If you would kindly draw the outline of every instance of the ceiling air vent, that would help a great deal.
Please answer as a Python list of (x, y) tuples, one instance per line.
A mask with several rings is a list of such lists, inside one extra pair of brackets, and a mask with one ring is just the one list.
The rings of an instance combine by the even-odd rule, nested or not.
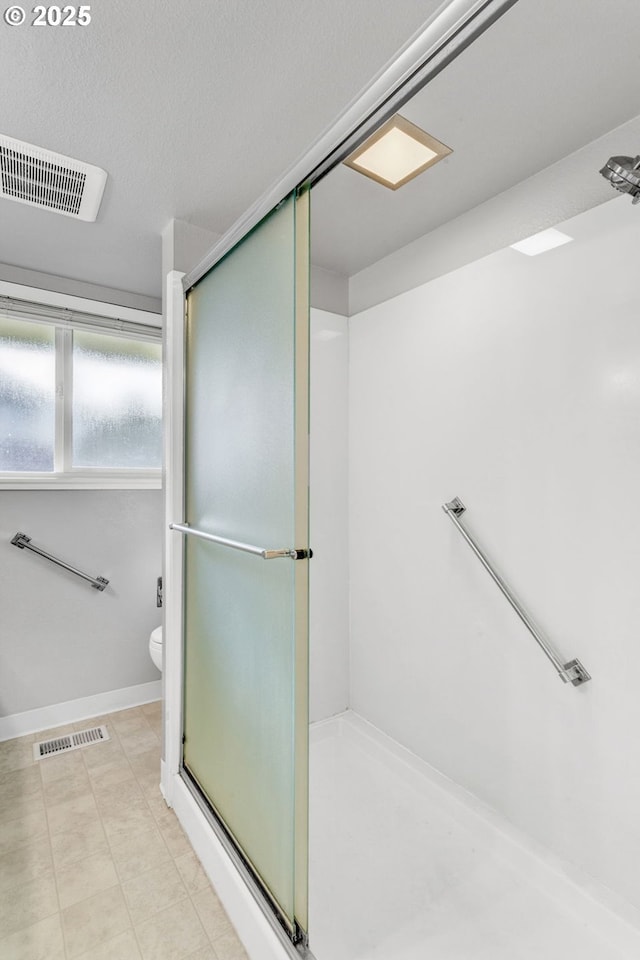
[(102, 169), (15, 139), (0, 134), (0, 196), (87, 221), (96, 221), (107, 177), (106, 172)]

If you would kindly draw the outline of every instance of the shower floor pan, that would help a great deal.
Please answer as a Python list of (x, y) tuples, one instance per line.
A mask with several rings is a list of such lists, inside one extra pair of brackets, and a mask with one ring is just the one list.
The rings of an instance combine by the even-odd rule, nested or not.
[(640, 932), (564, 876), (552, 860), (481, 803), (352, 712), (311, 726), (310, 807), (310, 946), (316, 960), (571, 960), (636, 960), (640, 955)]

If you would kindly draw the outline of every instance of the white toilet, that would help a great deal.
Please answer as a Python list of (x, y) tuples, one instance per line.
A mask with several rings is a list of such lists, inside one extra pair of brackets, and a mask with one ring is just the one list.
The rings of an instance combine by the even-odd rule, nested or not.
[(149, 640), (149, 651), (152, 661), (160, 672), (162, 672), (163, 666), (163, 630), (161, 625), (151, 632)]

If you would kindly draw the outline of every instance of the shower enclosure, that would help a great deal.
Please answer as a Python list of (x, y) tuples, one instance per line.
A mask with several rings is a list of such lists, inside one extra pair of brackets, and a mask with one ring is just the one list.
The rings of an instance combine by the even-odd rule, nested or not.
[[(425, 957), (501, 960), (567, 957), (633, 959), (640, 950), (639, 846), (633, 813), (640, 799), (640, 759), (629, 734), (640, 720), (632, 678), (618, 666), (637, 661), (636, 629), (639, 613), (635, 536), (640, 520), (634, 491), (640, 479), (638, 428), (640, 421), (640, 301), (633, 276), (615, 268), (618, 250), (630, 248), (640, 237), (637, 209), (624, 197), (603, 204), (558, 225), (572, 242), (532, 258), (508, 247), (343, 320), (343, 341), (322, 336), (336, 316), (312, 310), (311, 637), (310, 942), (317, 960), (421, 960)], [(327, 599), (319, 583), (330, 560), (314, 539), (329, 482), (328, 458), (342, 477), (345, 463), (327, 444), (314, 451), (314, 438), (341, 430), (338, 410), (328, 424), (315, 385), (339, 380), (348, 378), (348, 488), (342, 491), (350, 541), (349, 612), (341, 637), (349, 673), (345, 709), (328, 696), (340, 683), (323, 662), (329, 635), (316, 607)], [(460, 520), (516, 603), (514, 610), (442, 507), (456, 491), (468, 509)], [(573, 685), (571, 660), (577, 658), (592, 677)], [(321, 453), (325, 473), (312, 468)], [(553, 661), (535, 639), (550, 644)], [(349, 350), (348, 374), (339, 353)], [(624, 516), (611, 508), (624, 502)]]
[[(308, 200), (320, 211), (325, 188), (354, 144), (404, 99), (399, 86), (390, 101), (340, 130), (329, 150), (260, 201), (186, 281), (186, 436), (176, 439), (174, 460), (185, 490), (173, 497), (169, 538), (170, 632), (185, 643), (170, 645), (168, 731), (163, 784), (253, 958), (312, 956), (321, 960), (530, 960), (541, 957), (629, 960), (640, 953), (640, 902), (637, 896), (639, 761), (627, 738), (640, 722), (634, 687), (638, 508), (638, 302), (632, 272), (619, 271), (619, 252), (637, 244), (637, 213), (628, 201), (589, 193), (603, 156), (622, 150), (604, 110), (593, 129), (607, 135), (551, 165), (535, 130), (527, 132), (526, 157), (538, 148), (539, 183), (495, 184), (496, 141), (483, 157), (486, 194), (466, 193), (467, 213), (383, 258), (350, 277), (348, 309), (311, 309), (311, 341), (308, 345)], [(549, 194), (568, 217), (564, 245), (534, 258), (510, 248), (547, 207)], [(456, 110), (474, 112), (465, 98), (469, 86), (442, 57), (423, 103), (432, 113), (449, 76)], [(311, 358), (311, 537), (307, 531), (307, 362)], [(507, 97), (495, 122), (507, 157), (513, 135)], [(495, 65), (498, 42), (477, 63)], [(235, 870), (248, 884), (253, 900), (239, 892)], [(469, 188), (470, 179), (454, 176), (456, 191)], [(637, 117), (623, 133), (640, 137)], [(445, 190), (428, 193), (434, 206)]]

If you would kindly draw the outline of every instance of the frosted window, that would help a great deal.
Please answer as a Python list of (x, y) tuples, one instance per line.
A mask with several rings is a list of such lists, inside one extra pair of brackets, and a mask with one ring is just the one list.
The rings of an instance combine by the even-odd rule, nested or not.
[(51, 472), (54, 468), (55, 393), (55, 336), (53, 327), (0, 317), (0, 471), (34, 471)]
[(73, 336), (73, 467), (138, 468), (161, 468), (162, 435), (161, 431), (162, 389), (161, 344), (137, 341), (100, 334), (76, 331)]

